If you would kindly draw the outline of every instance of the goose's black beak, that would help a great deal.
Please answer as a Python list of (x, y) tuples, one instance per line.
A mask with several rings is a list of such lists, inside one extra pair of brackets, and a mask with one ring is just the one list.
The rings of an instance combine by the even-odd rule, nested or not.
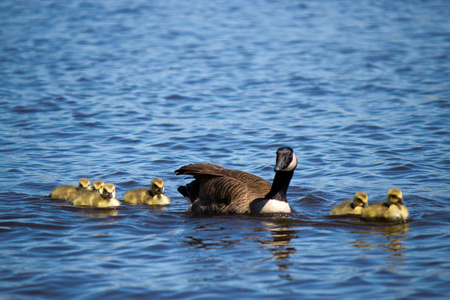
[(276, 172), (280, 171), (284, 169), (288, 166), (291, 161), (291, 158), (290, 158), (285, 155), (280, 157), (278, 157), (276, 163), (275, 168), (274, 166), (274, 171)]

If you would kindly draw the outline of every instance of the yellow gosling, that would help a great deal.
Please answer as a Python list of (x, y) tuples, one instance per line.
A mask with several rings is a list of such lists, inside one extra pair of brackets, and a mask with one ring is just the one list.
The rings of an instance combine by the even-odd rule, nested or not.
[(96, 180), (92, 183), (93, 187), (93, 190), (80, 190), (73, 193), (69, 196), (67, 200), (68, 200), (70, 204), (73, 204), (74, 199), (83, 194), (84, 196), (81, 197), (86, 197), (87, 194), (91, 193), (91, 192), (100, 194), (100, 196), (103, 192), (104, 182), (100, 180)]
[(355, 193), (353, 200), (348, 200), (334, 207), (331, 212), (330, 215), (336, 215), (355, 214), (360, 215), (364, 207), (368, 206), (368, 197), (367, 193), (359, 191), (359, 192)]
[(90, 192), (84, 192), (79, 194), (73, 201), (73, 205), (78, 206), (82, 206), (98, 208), (111, 208), (115, 207), (120, 206), (120, 201), (115, 198), (116, 194), (114, 184), (108, 183), (103, 185), (103, 191), (101, 195), (97, 192), (92, 191)]
[(167, 196), (163, 195), (165, 189), (164, 186), (164, 182), (162, 178), (157, 178), (152, 181), (150, 190), (144, 188), (131, 190), (124, 194), (124, 202), (128, 204), (133, 204), (133, 205), (137, 204), (158, 205), (166, 205), (170, 204), (170, 200)]
[(364, 220), (375, 220), (400, 221), (405, 221), (409, 215), (409, 212), (404, 203), (401, 189), (393, 188), (388, 191), (387, 200), (388, 201), (378, 202), (363, 209), (360, 217)]
[(90, 190), (92, 189), (90, 180), (87, 178), (81, 178), (79, 181), (79, 185), (77, 186), (71, 186), (67, 185), (61, 186), (56, 187), (50, 194), (49, 197), (53, 199), (58, 199), (67, 200), (74, 195), (79, 191), (84, 190)]
[(103, 192), (104, 185), (105, 183), (101, 180), (95, 180), (92, 185), (93, 185), (93, 190), (98, 192), (100, 194), (104, 193)]

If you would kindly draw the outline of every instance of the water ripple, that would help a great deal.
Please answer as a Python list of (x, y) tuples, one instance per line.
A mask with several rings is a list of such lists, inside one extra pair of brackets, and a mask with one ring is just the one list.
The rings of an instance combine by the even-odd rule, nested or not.
[[(440, 0), (416, 3), (362, 1), (356, 5), (345, 0), (295, 4), (282, 1), (220, 2), (73, 1), (69, 3), (51, 0), (42, 2), (1, 1), (0, 6), (0, 145), (0, 170), (0, 230), (4, 236), (0, 259), (1, 296), (8, 298), (149, 298), (298, 298), (319, 299), (335, 297), (402, 298), (444, 298), (448, 293), (448, 241), (449, 108), (449, 56), (448, 3)], [(294, 212), (291, 216), (266, 217), (248, 216), (193, 217), (186, 212), (188, 204), (175, 189), (187, 181), (172, 172), (188, 162), (210, 162), (251, 172), (272, 181), (275, 148), (286, 145), (293, 147), (300, 161), (287, 195)], [(119, 200), (130, 189), (149, 186), (154, 177), (164, 178), (171, 205), (165, 208), (123, 205), (113, 210), (81, 209), (47, 196), (56, 185), (75, 184), (85, 176), (115, 183)], [(393, 224), (362, 222), (358, 218), (328, 217), (332, 207), (362, 189), (368, 193), (370, 201), (384, 201), (389, 187), (400, 187), (412, 216), (407, 223)]]

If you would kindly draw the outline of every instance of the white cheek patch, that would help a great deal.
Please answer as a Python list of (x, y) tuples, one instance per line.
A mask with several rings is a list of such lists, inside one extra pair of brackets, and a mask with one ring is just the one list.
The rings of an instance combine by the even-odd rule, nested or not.
[(297, 165), (297, 159), (294, 153), (293, 152), (293, 157), (291, 163), (284, 169), (282, 170), (285, 171), (291, 171), (295, 169)]

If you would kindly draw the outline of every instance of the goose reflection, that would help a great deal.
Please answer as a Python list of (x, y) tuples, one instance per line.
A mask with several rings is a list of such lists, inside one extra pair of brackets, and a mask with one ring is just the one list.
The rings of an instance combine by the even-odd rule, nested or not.
[(234, 237), (227, 232), (227, 227), (218, 224), (204, 223), (205, 224), (198, 225), (193, 228), (193, 231), (189, 232), (189, 235), (184, 236), (185, 238), (184, 242), (188, 245), (196, 248), (211, 249), (215, 249), (226, 248), (242, 241), (244, 239), (241, 237)]
[[(264, 246), (268, 246), (270, 251), (273, 255), (274, 259), (278, 261), (283, 261), (288, 259), (290, 255), (296, 252), (296, 250), (291, 244), (291, 240), (298, 237), (299, 230), (293, 230), (286, 224), (279, 223), (268, 221), (261, 222), (270, 234), (271, 235), (266, 236), (270, 239), (261, 239), (257, 240)], [(280, 269), (287, 269), (287, 266), (283, 265), (279, 265)]]
[[(267, 258), (279, 261), (287, 260), (291, 254), (297, 251), (291, 244), (291, 240), (298, 237), (298, 230), (293, 230), (284, 222), (280, 222), (279, 220), (271, 221), (264, 220), (254, 229), (250, 235), (244, 231), (248, 228), (242, 227), (244, 223), (239, 225), (233, 222), (233, 227), (228, 227), (226, 223), (219, 225), (217, 223), (211, 224), (205, 223), (200, 226), (195, 227), (195, 235), (191, 234), (185, 236), (185, 243), (190, 246), (198, 248), (213, 249), (221, 249), (231, 247), (236, 244), (243, 243), (253, 240), (260, 243), (272, 253), (273, 257)], [(235, 230), (244, 230), (237, 234)], [(251, 237), (253, 233), (257, 234), (257, 237)], [(245, 226), (249, 224), (245, 223)]]

